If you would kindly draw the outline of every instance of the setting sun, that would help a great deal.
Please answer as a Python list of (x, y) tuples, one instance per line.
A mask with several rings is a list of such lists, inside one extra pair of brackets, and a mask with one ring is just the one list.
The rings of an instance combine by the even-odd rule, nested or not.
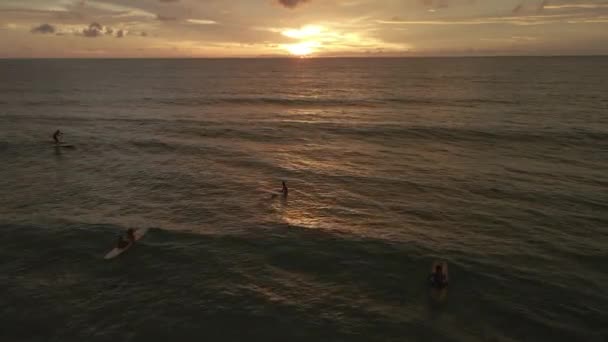
[(321, 26), (313, 25), (307, 25), (297, 29), (286, 29), (281, 32), (283, 36), (291, 38), (295, 40), (301, 40), (297, 43), (283, 45), (283, 48), (293, 55), (298, 56), (307, 56), (317, 51), (317, 48), (322, 44), (320, 42), (323, 34), (326, 33), (326, 28)]
[(307, 56), (315, 52), (315, 48), (320, 44), (316, 42), (301, 42), (303, 43), (292, 44), (288, 44), (283, 47), (290, 53), (290, 54), (298, 56)]

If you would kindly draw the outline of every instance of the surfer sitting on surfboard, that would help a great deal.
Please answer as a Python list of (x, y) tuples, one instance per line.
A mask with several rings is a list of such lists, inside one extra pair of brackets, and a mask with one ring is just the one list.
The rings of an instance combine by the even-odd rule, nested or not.
[(127, 234), (126, 238), (122, 235), (118, 237), (116, 245), (116, 248), (122, 249), (126, 247), (130, 244), (135, 242), (134, 229), (130, 228), (127, 230)]
[(56, 130), (52, 137), (54, 138), (55, 144), (59, 144), (60, 143), (60, 139), (63, 135), (63, 134), (60, 130)]
[(441, 265), (439, 264), (440, 265), (436, 265), (435, 272), (431, 274), (430, 278), (431, 286), (437, 288), (443, 288), (447, 286), (447, 281)]

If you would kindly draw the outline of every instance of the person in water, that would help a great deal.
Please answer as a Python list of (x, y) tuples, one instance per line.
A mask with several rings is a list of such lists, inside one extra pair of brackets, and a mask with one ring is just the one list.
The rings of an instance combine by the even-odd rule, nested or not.
[(288, 195), (288, 187), (286, 185), (285, 181), (282, 181), (282, 191), (283, 197), (287, 197)]
[(126, 248), (128, 245), (135, 242), (134, 229), (130, 228), (129, 227), (126, 234), (126, 238), (122, 235), (119, 236), (117, 240), (116, 247), (120, 249)]
[(436, 265), (435, 270), (435, 272), (430, 276), (431, 286), (437, 288), (443, 288), (447, 286), (447, 280), (443, 272), (442, 266), (440, 265)]
[(126, 248), (131, 242), (125, 239), (123, 235), (119, 235), (121, 236), (118, 236), (116, 244), (116, 248), (121, 249)]
[(130, 242), (135, 242), (134, 228), (133, 230), (133, 228), (129, 228), (127, 231), (127, 237)]
[(59, 144), (60, 143), (60, 139), (63, 135), (63, 134), (60, 130), (56, 130), (52, 137), (54, 138), (55, 144)]

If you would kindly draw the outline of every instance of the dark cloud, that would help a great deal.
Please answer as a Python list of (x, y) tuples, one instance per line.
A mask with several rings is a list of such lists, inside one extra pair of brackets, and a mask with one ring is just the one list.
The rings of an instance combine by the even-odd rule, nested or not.
[(548, 0), (544, 0), (538, 5), (537, 10), (538, 14), (539, 13), (543, 11), (546, 5), (547, 7), (548, 3)]
[(448, 8), (452, 5), (475, 5), (477, 2), (477, 0), (419, 0), (420, 3), (425, 7), (436, 9)]
[(44, 23), (46, 24), (41, 24), (41, 25), (36, 27), (31, 30), (32, 33), (46, 34), (50, 34), (55, 33), (55, 27), (49, 24), (48, 24)]
[(177, 17), (170, 16), (166, 16), (158, 14), (157, 16), (157, 20), (162, 21), (176, 21), (177, 19)]
[(90, 38), (100, 37), (105, 35), (109, 36), (113, 36), (117, 38), (122, 38), (127, 36), (127, 31), (122, 29), (115, 29), (108, 26), (104, 26), (96, 22), (92, 22), (89, 26), (85, 28), (80, 32), (74, 34)]
[[(523, 12), (530, 12), (534, 11), (533, 6), (537, 6), (536, 7), (535, 9), (536, 13), (541, 13), (549, 3), (549, 1), (548, 0), (544, 0), (540, 1), (537, 5), (530, 4), (526, 4), (526, 1), (524, 0), (513, 9), (512, 12), (514, 14), (523, 14)], [(568, 2), (569, 5), (572, 2)]]
[(420, 0), (423, 6), (437, 9), (442, 8), (446, 8), (450, 6), (449, 0)]
[(523, 11), (524, 7), (524, 5), (525, 4), (521, 3), (515, 7), (512, 11), (513, 14), (519, 14)]
[(94, 22), (89, 25), (89, 27), (90, 29), (103, 30), (103, 26), (100, 24), (96, 22)]
[(283, 6), (291, 9), (295, 8), (301, 4), (312, 1), (310, 0), (278, 0), (278, 3)]
[(83, 29), (82, 33), (85, 37), (89, 37), (93, 38), (98, 36), (103, 35), (103, 26), (98, 23), (95, 22), (90, 24), (88, 28)]

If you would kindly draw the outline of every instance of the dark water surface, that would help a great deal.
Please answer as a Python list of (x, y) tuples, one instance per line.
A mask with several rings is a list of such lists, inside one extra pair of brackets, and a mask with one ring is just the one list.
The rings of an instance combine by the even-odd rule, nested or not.
[[(606, 341), (608, 330), (608, 57), (574, 58), (176, 60), (2, 60), (0, 68), (0, 341), (523, 341)], [(439, 257), (449, 261), (451, 284), (446, 302), (431, 301), (426, 281), (431, 262)], [(115, 260), (102, 260), (116, 236), (130, 227), (152, 227), (141, 243)], [(52, 147), (50, 135), (59, 128), (74, 149)], [(291, 189), (287, 200), (270, 197), (283, 179)]]

